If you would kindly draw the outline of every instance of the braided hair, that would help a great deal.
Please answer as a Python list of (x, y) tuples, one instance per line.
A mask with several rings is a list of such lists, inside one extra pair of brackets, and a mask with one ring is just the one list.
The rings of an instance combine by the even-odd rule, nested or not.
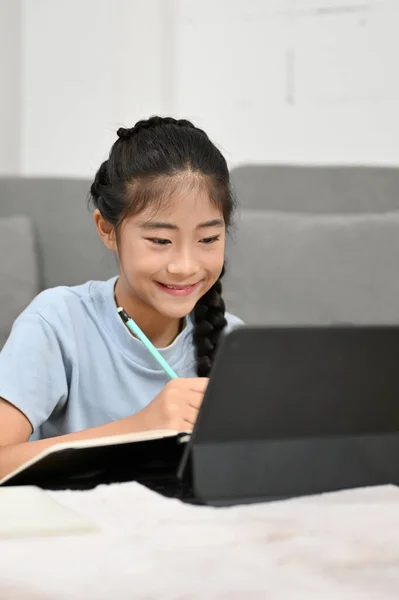
[[(155, 116), (145, 120), (140, 120), (131, 128), (120, 127), (117, 131), (118, 138), (112, 147), (108, 159), (102, 163), (90, 188), (90, 202), (117, 231), (122, 222), (128, 215), (137, 214), (151, 203), (162, 202), (166, 181), (171, 181), (173, 177), (185, 172), (191, 172), (203, 177), (208, 187), (210, 198), (221, 211), (227, 228), (230, 224), (235, 205), (230, 186), (230, 179), (227, 164), (223, 156), (204, 131), (196, 127), (189, 120)], [(196, 356), (196, 367), (197, 375), (203, 377), (209, 376), (220, 336), (227, 323), (225, 316), (225, 304), (222, 297), (222, 285), (221, 281), (225, 270), (224, 266), (216, 282), (197, 303), (194, 309), (194, 327), (193, 338)]]

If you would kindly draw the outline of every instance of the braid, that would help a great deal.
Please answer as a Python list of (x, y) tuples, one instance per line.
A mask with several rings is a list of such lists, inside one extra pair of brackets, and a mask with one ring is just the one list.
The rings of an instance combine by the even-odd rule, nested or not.
[(108, 160), (105, 160), (101, 165), (90, 188), (90, 192), (88, 200), (91, 207), (93, 206), (99, 210), (103, 218), (116, 227), (119, 221), (118, 213), (123, 214), (123, 202), (121, 202), (115, 215), (115, 206), (118, 206), (118, 202), (116, 198), (114, 198), (110, 192), (110, 183), (108, 169)]
[(223, 267), (220, 277), (212, 287), (197, 303), (194, 310), (194, 315), (195, 325), (193, 335), (194, 344), (196, 352), (197, 365), (197, 375), (200, 377), (208, 377), (210, 373), (217, 348), (220, 336), (227, 323), (225, 316), (225, 304), (222, 297), (222, 287), (221, 280), (225, 271)]
[(132, 128), (126, 128), (120, 127), (117, 131), (118, 137), (122, 139), (128, 139), (141, 131), (150, 129), (161, 126), (173, 125), (174, 126), (195, 129), (207, 137), (208, 137), (204, 131), (196, 127), (194, 124), (187, 120), (183, 119), (178, 120), (171, 117), (164, 117), (154, 116), (147, 119), (138, 121)]
[(108, 181), (108, 177), (107, 166), (108, 161), (106, 159), (101, 165), (97, 172), (94, 180), (90, 188), (90, 194), (96, 206), (97, 206), (100, 199), (103, 187), (107, 185)]

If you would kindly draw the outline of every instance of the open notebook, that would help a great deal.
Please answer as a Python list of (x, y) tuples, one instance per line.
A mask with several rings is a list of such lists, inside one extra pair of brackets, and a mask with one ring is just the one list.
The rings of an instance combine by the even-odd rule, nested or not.
[(48, 489), (86, 489), (102, 483), (111, 483), (138, 480), (152, 473), (175, 473), (186, 443), (191, 435), (169, 430), (155, 430), (150, 431), (58, 444), (43, 451), (0, 480), (0, 486), (13, 486), (32, 485)]

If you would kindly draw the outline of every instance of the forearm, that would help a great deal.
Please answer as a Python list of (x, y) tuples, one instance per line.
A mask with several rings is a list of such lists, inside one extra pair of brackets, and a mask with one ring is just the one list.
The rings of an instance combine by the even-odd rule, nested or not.
[(92, 439), (116, 435), (120, 435), (137, 432), (149, 428), (142, 414), (138, 414), (100, 426), (64, 435), (36, 441), (31, 441), (3, 446), (0, 446), (0, 479), (1, 479), (44, 450), (53, 446), (60, 444), (76, 441)]

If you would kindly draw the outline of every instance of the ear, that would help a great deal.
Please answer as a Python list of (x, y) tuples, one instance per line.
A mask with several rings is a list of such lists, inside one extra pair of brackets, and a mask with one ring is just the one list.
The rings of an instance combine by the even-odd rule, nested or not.
[(97, 231), (105, 246), (110, 250), (117, 253), (117, 248), (115, 232), (114, 226), (104, 219), (99, 210), (95, 209), (93, 216)]

